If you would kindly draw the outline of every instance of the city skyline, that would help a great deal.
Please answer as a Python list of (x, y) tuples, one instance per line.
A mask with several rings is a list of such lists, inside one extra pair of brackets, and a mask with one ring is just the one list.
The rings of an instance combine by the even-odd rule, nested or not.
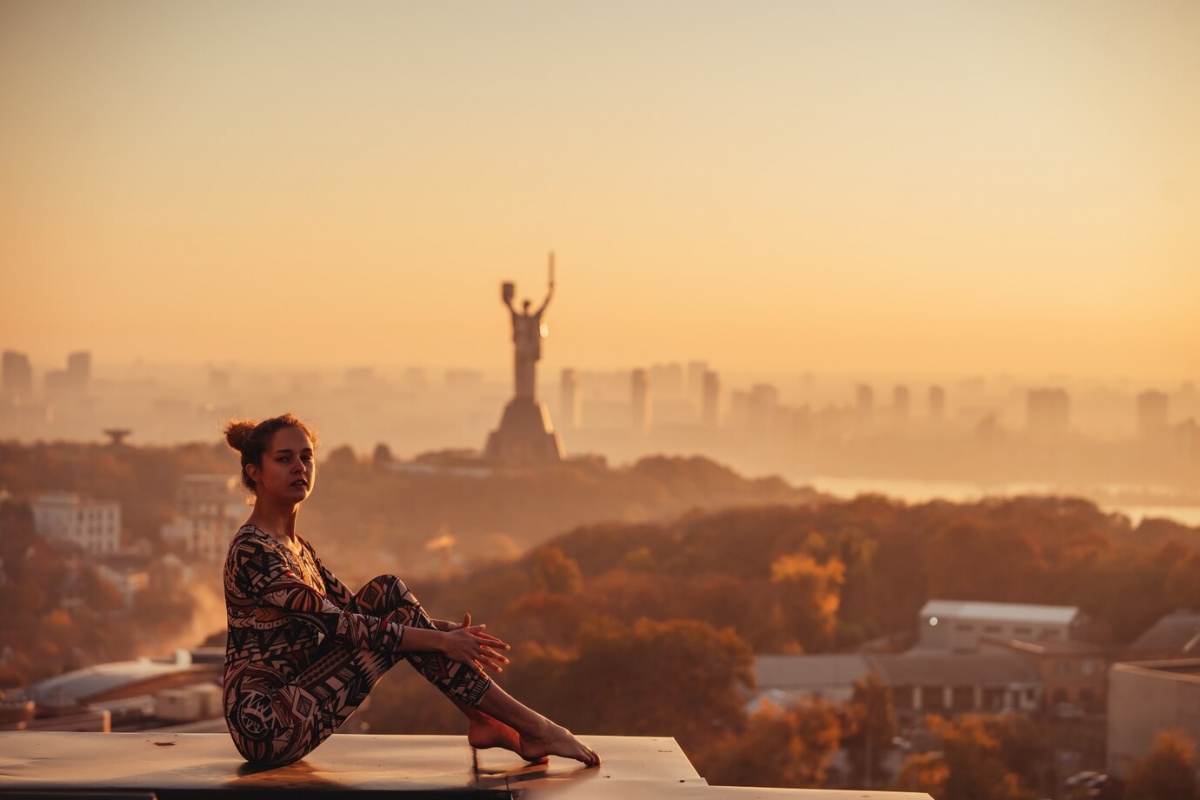
[(15, 1), (0, 6), (0, 176), (1, 341), (39, 363), (58, 362), (85, 341), (100, 361), (247, 363), (285, 368), (415, 364), (504, 369), (510, 347), (498, 284), (515, 280), (518, 298), (540, 298), (547, 250), (559, 253), (559, 280), (543, 367), (549, 374), (703, 358), (724, 371), (1105, 376), (1176, 382), (1193, 378), (1200, 351), (1194, 301), (1200, 294), (1200, 110), (1200, 8), (1185, 1), (974, 5), (929, 0), (894, 8), (865, 3), (681, 3), (443, 7), (419, 4), (127, 3), (119, 6)]

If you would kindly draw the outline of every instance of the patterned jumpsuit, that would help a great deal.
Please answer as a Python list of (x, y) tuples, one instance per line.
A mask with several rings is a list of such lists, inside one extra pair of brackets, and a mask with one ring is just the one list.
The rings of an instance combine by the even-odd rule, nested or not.
[(224, 589), (229, 623), (223, 694), (225, 715), (235, 747), (249, 762), (278, 766), (300, 760), (326, 739), (358, 707), (382, 675), (403, 657), (452, 700), (477, 707), (492, 682), (473, 668), (432, 652), (399, 652), (405, 626), (433, 628), (431, 620), (401, 580), (388, 574), (374, 578), (354, 595), (319, 561), (311, 545), (300, 537), (300, 555), (259, 529), (247, 524), (233, 536), (224, 569)]

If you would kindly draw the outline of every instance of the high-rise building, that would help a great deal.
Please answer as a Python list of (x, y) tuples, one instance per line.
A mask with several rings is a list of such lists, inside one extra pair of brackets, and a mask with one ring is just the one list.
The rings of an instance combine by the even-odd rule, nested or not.
[(720, 422), (720, 398), (721, 386), (719, 376), (716, 371), (706, 369), (703, 376), (702, 393), (702, 418), (703, 424), (709, 427), (716, 427)]
[(651, 426), (652, 418), (652, 393), (650, 381), (645, 369), (636, 369), (632, 371), (631, 382), (631, 396), (632, 424), (635, 429), (644, 432), (648, 432)]
[(580, 376), (575, 369), (562, 369), (560, 384), (560, 396), (561, 418), (567, 428), (577, 429), (581, 426), (582, 418), (582, 396)]
[(682, 393), (684, 389), (684, 377), (683, 366), (677, 362), (673, 362), (666, 364), (658, 364), (652, 365), (649, 371), (649, 381), (661, 396), (676, 396)]
[(855, 414), (861, 430), (865, 431), (871, 428), (874, 416), (874, 392), (871, 386), (866, 384), (859, 384), (856, 388), (856, 395)]
[(1141, 393), (1137, 396), (1137, 421), (1139, 434), (1144, 439), (1158, 439), (1165, 435), (1168, 425), (1168, 418), (1169, 400), (1167, 394), (1160, 391), (1149, 390)]
[(1044, 436), (1061, 436), (1067, 433), (1069, 425), (1069, 396), (1066, 391), (1060, 388), (1039, 388), (1030, 390), (1027, 394), (1027, 409), (1026, 428), (1032, 434)]
[(77, 396), (84, 396), (88, 392), (92, 370), (92, 361), (90, 351), (79, 351), (68, 355), (67, 362), (67, 373), (70, 391)]
[(928, 411), (930, 420), (937, 422), (943, 421), (945, 417), (946, 403), (946, 397), (944, 388), (939, 385), (934, 385), (929, 388), (928, 399)]
[(13, 351), (4, 351), (0, 368), (0, 392), (4, 397), (19, 401), (31, 398), (33, 386), (32, 368), (28, 356), (24, 353)]
[(751, 433), (761, 437), (768, 437), (773, 434), (775, 414), (779, 404), (779, 393), (777, 387), (769, 384), (761, 383), (752, 386), (747, 401), (747, 423)]
[(701, 360), (694, 360), (687, 363), (687, 391), (689, 398), (702, 402), (704, 387), (705, 375), (708, 371), (708, 362)]

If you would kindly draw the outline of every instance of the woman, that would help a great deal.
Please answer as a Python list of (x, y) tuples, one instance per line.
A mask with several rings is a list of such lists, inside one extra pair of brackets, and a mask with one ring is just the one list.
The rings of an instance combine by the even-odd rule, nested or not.
[(508, 660), (502, 653), (510, 647), (465, 616), (462, 624), (430, 619), (403, 582), (391, 575), (377, 576), (353, 594), (320, 562), (312, 546), (295, 532), (299, 507), (312, 491), (316, 476), (315, 437), (301, 421), (288, 414), (258, 422), (232, 421), (225, 430), (227, 443), (241, 453), (242, 481), (255, 495), (253, 513), (232, 539), (223, 571), (229, 629), (224, 680), (224, 711), (235, 746), (249, 762), (280, 766), (303, 758), (336, 730), (361, 703), (380, 677), (401, 658), (409, 662), (449, 698), (468, 718), (468, 741), (475, 748), (502, 747), (534, 762), (545, 762), (550, 754), (575, 759), (591, 767), (600, 764), (599, 756), (565, 729), (513, 699), (486, 675), (485, 670), (500, 672)]

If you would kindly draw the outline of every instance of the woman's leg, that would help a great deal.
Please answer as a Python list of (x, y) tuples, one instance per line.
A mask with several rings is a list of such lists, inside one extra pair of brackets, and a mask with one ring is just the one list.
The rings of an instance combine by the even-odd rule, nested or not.
[(519, 753), (529, 761), (539, 761), (551, 755), (575, 759), (589, 766), (600, 765), (600, 757), (594, 750), (574, 737), (570, 731), (524, 705), (508, 694), (498, 684), (494, 683), (478, 705), (477, 710), (514, 729), (519, 735)]
[[(502, 747), (518, 753), (528, 760), (539, 762), (552, 755), (576, 759), (590, 766), (600, 763), (599, 755), (589, 747), (580, 742), (567, 730), (515, 700), (489, 678), (469, 665), (450, 660), (440, 653), (405, 652), (401, 655), (442, 692), (467, 716), (469, 723), (468, 739), (475, 747)], [(356, 594), (351, 604), (353, 611), (380, 616), (392, 615), (395, 621), (416, 627), (433, 628), (432, 621), (403, 582), (394, 576), (384, 575), (371, 580)]]

